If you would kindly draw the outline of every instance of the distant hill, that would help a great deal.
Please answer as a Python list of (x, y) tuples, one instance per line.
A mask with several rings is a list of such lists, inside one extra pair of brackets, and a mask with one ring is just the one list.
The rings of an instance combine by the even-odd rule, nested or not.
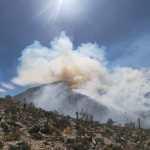
[(111, 108), (109, 108), (105, 105), (102, 104), (96, 100), (86, 95), (77, 92), (70, 89), (67, 83), (67, 82), (66, 82), (61, 81), (52, 83), (48, 84), (45, 84), (31, 88), (15, 96), (14, 99), (21, 102), (29, 104), (29, 103), (33, 103), (37, 108), (41, 108), (48, 111), (56, 111), (62, 114), (67, 115), (74, 117), (75, 117), (76, 112), (84, 112), (88, 114), (93, 116), (95, 121), (96, 120), (102, 122), (106, 122), (110, 117), (118, 123), (127, 123), (130, 121), (134, 121), (137, 125), (137, 119), (140, 118), (142, 122), (142, 127), (146, 128), (150, 128), (150, 117), (149, 104), (150, 94), (149, 92), (144, 95), (144, 96), (147, 100), (144, 105), (148, 108), (146, 111), (137, 112), (135, 117), (129, 118), (128, 117), (126, 113), (115, 110)]
[(97, 102), (93, 99), (85, 95), (72, 91), (69, 87), (66, 82), (63, 82), (59, 81), (61, 82), (56, 82), (49, 84), (47, 84), (36, 87), (31, 88), (15, 96), (14, 98), (19, 101), (27, 103), (31, 103), (35, 104), (35, 106), (42, 108), (46, 110), (55, 111), (55, 110), (63, 114), (67, 115), (74, 116), (76, 112), (80, 112), (83, 111), (89, 114), (93, 115), (96, 120), (103, 120), (109, 111), (106, 106), (103, 105)]

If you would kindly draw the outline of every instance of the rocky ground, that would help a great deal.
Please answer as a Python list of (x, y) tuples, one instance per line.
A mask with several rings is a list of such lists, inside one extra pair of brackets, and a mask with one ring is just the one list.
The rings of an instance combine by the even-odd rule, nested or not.
[(32, 104), (28, 105), (19, 103), (7, 97), (6, 99), (1, 99), (0, 102), (0, 150), (150, 150), (150, 130), (139, 129), (131, 128), (124, 127), (114, 126), (110, 124), (100, 124), (91, 120), (93, 118), (87, 119), (80, 118), (78, 114), (76, 119), (71, 118), (68, 116), (59, 115), (57, 112), (47, 112), (41, 109), (35, 108)]

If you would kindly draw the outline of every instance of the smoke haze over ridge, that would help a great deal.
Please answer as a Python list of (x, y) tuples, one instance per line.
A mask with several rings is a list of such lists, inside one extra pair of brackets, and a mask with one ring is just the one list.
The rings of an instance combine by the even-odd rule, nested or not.
[(68, 84), (71, 90), (81, 93), (90, 97), (96, 101), (106, 106), (111, 109), (115, 110), (121, 114), (126, 114), (126, 118), (127, 117), (133, 120), (140, 117), (141, 113), (149, 112), (150, 108), (150, 98), (145, 96), (146, 94), (150, 92), (150, 71), (147, 69), (136, 69), (129, 67), (114, 67), (110, 69), (108, 66), (109, 62), (106, 60), (105, 53), (105, 47), (100, 47), (95, 43), (82, 43), (78, 48), (74, 49), (73, 43), (67, 35), (63, 31), (60, 36), (55, 38), (51, 43), (51, 47), (46, 47), (40, 44), (40, 42), (36, 41), (31, 45), (25, 48), (22, 55), (19, 59), (20, 63), (18, 67), (18, 75), (14, 78), (12, 80), (13, 83), (23, 86), (32, 85), (36, 85), (48, 83), (51, 83), (55, 81), (66, 81)]

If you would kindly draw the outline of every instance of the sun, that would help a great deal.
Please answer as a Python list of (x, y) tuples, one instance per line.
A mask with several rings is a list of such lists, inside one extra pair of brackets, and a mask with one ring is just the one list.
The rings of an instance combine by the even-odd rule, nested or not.
[(56, 17), (62, 16), (73, 17), (78, 14), (79, 11), (80, 13), (81, 8), (81, 4), (80, 0), (58, 0), (56, 6)]
[(58, 0), (58, 7), (60, 10), (64, 2), (64, 0)]
[(39, 11), (39, 15), (37, 16), (44, 16), (47, 20), (48, 21), (55, 22), (55, 23), (60, 20), (70, 20), (70, 21), (81, 18), (83, 15), (85, 11), (85, 5), (84, 0), (80, 1), (82, 0), (48, 0), (47, 4), (46, 2), (43, 8)]
[(69, 8), (73, 9), (78, 5), (76, 4), (80, 1), (78, 0), (58, 0), (57, 5), (58, 10), (62, 9), (65, 10), (69, 9)]

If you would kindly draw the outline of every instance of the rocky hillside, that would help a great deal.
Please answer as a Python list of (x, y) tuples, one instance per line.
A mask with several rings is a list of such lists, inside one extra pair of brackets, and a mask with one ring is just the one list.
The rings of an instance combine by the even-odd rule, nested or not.
[(76, 113), (76, 119), (66, 116), (61, 115), (56, 112), (48, 112), (41, 109), (37, 109), (31, 104), (24, 104), (17, 102), (9, 97), (0, 100), (0, 149), (5, 150), (150, 150), (150, 130), (147, 130), (131, 128), (115, 126), (113, 126), (113, 121), (109, 120), (108, 124), (101, 124), (93, 121), (92, 116), (89, 116), (84, 113)]

